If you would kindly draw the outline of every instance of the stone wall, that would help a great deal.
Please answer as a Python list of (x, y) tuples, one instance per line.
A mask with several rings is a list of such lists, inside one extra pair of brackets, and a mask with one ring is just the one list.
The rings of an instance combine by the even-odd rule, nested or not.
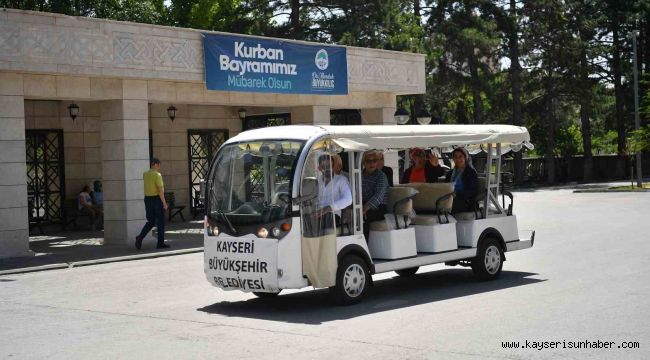
[[(201, 32), (197, 30), (113, 21), (81, 17), (72, 17), (59, 14), (4, 9), (0, 9), (0, 70), (23, 72), (129, 78), (194, 82), (204, 82), (203, 50)], [(416, 94), (425, 92), (425, 55), (374, 49), (347, 47), (349, 87), (350, 92), (387, 92), (397, 94)]]

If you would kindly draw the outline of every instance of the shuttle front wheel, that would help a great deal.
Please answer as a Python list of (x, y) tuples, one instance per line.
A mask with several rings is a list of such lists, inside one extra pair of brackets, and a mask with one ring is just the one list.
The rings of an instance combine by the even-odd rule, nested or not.
[(343, 258), (338, 267), (336, 277), (336, 285), (330, 288), (330, 293), (334, 301), (340, 305), (350, 305), (360, 302), (367, 293), (370, 283), (370, 276), (367, 265), (363, 259), (355, 255), (348, 255)]

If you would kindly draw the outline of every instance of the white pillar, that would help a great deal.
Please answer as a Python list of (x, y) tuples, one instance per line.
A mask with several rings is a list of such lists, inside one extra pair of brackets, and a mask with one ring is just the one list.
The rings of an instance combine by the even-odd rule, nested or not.
[(295, 107), (291, 108), (291, 124), (295, 125), (299, 124), (320, 125), (330, 125), (330, 106), (307, 106)]
[(0, 258), (24, 256), (32, 255), (29, 249), (29, 230), (27, 200), (25, 127), (23, 84), (22, 74), (14, 74), (0, 73), (0, 126), (0, 172)]
[(149, 167), (148, 106), (146, 98), (146, 83), (145, 81), (144, 93), (140, 99), (130, 99), (105, 101), (101, 103), (102, 137), (102, 160), (105, 222), (105, 243), (122, 244), (132, 244), (146, 220), (144, 203), (143, 174)]

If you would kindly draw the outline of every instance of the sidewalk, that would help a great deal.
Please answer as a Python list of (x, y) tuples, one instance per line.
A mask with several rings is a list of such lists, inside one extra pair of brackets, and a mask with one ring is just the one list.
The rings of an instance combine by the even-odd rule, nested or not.
[(32, 230), (39, 235), (30, 236), (30, 249), (34, 252), (35, 256), (17, 258), (0, 259), (0, 276), (10, 274), (92, 265), (111, 262), (134, 260), (190, 253), (203, 251), (203, 225), (201, 220), (179, 223), (168, 223), (166, 227), (166, 243), (170, 245), (169, 249), (155, 249), (156, 241), (151, 235), (143, 242), (142, 250), (138, 251), (133, 245), (103, 245), (103, 231), (80, 230), (76, 231), (60, 231), (56, 228), (45, 231), (46, 235), (40, 235), (37, 229)]
[[(548, 186), (527, 186), (515, 187), (510, 191), (515, 192), (522, 192), (548, 190), (589, 190), (608, 189), (615, 186), (625, 186), (631, 184), (630, 180), (619, 180), (615, 181), (603, 182), (579, 183), (575, 182), (558, 185)], [(650, 178), (644, 178), (643, 181), (644, 184), (650, 183)]]

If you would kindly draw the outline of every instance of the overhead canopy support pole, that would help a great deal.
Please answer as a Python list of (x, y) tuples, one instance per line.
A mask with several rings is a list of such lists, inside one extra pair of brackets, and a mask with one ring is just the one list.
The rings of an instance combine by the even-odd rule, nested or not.
[(489, 143), (487, 147), (486, 176), (486, 193), (482, 211), (483, 218), (486, 218), (490, 215), (488, 210), (491, 204), (495, 208), (498, 214), (504, 214), (504, 210), (498, 200), (500, 191), (501, 173), (501, 144), (497, 143), (495, 148), (495, 154), (493, 157), (493, 145)]

